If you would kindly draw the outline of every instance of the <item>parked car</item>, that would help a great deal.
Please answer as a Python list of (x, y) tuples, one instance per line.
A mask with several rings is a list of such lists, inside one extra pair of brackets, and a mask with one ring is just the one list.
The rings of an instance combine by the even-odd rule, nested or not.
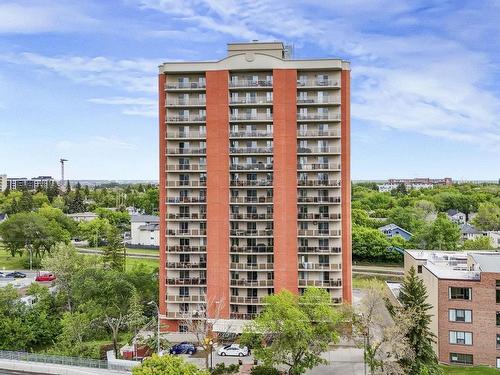
[(36, 276), (35, 281), (41, 282), (45, 282), (52, 281), (56, 279), (56, 277), (54, 274), (50, 273), (44, 273)]
[(169, 349), (170, 354), (189, 354), (189, 355), (193, 354), (197, 352), (196, 346), (194, 344), (186, 342), (182, 342), (184, 343), (177, 344), (173, 346)]
[(237, 344), (231, 344), (218, 349), (217, 354), (221, 356), (241, 356), (239, 357), (248, 356), (250, 353), (249, 348), (245, 346), (243, 347)]
[(15, 272), (8, 273), (6, 276), (6, 277), (17, 278), (26, 278), (26, 274), (23, 273), (18, 271), (13, 271)]

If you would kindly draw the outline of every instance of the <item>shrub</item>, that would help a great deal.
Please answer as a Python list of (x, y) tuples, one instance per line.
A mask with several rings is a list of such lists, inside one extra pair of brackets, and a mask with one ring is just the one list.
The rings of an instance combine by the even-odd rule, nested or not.
[(251, 375), (280, 375), (280, 372), (276, 369), (273, 367), (272, 367), (260, 365), (259, 366), (255, 366), (251, 371)]

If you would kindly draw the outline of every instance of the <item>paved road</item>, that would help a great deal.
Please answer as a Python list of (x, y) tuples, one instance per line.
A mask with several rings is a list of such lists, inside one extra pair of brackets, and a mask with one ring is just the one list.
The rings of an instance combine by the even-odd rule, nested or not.
[(49, 375), (47, 374), (38, 373), (28, 372), (24, 372), (9, 370), (4, 370), (0, 369), (0, 375)]
[[(128, 258), (149, 259), (159, 259), (159, 255), (153, 254), (149, 254), (129, 253), (127, 249), (126, 255)], [(85, 248), (77, 248), (77, 252), (84, 254), (103, 254), (103, 251), (101, 250)], [(133, 249), (130, 250), (133, 251)]]

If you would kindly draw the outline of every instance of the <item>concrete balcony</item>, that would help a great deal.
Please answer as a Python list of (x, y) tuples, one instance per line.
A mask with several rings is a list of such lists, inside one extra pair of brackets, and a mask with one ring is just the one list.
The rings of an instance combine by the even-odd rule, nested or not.
[(333, 280), (309, 280), (299, 279), (299, 287), (309, 286), (326, 287), (341, 287), (342, 283), (341, 279)]
[(240, 80), (234, 81), (230, 80), (229, 83), (229, 88), (232, 89), (238, 89), (253, 88), (251, 89), (259, 88), (263, 88), (267, 89), (272, 88), (273, 84), (273, 80), (268, 80), (262, 79), (264, 80)]
[(194, 229), (168, 229), (167, 231), (167, 235), (172, 236), (198, 236), (202, 237), (206, 236), (206, 230)]
[(341, 132), (338, 130), (309, 130), (305, 131), (303, 130), (299, 130), (297, 134), (298, 138), (338, 138), (341, 136)]
[(315, 98), (311, 97), (304, 98), (298, 97), (297, 100), (297, 105), (301, 106), (312, 105), (340, 105), (341, 101), (340, 97), (325, 97), (322, 99)]
[(261, 121), (268, 122), (272, 122), (273, 118), (273, 116), (272, 115), (260, 114), (255, 115), (247, 114), (239, 114), (237, 115), (230, 115), (230, 122), (257, 122)]
[(166, 153), (168, 155), (202, 155), (206, 154), (206, 148), (167, 148)]
[(202, 311), (193, 310), (193, 311), (182, 312), (178, 311), (170, 311), (166, 312), (166, 318), (169, 319), (184, 320), (188, 319), (193, 320), (205, 320), (206, 316), (204, 312)]
[(167, 220), (206, 220), (207, 217), (206, 214), (193, 213), (189, 214), (180, 214), (169, 213), (167, 216)]
[(230, 182), (230, 186), (233, 187), (248, 187), (246, 186), (255, 187), (272, 187), (274, 181), (265, 179), (261, 179), (259, 180), (231, 180)]
[(258, 246), (231, 246), (230, 251), (231, 253), (256, 254), (271, 254), (274, 252), (274, 248), (272, 246), (268, 246), (262, 245), (263, 246), (256, 245)]
[(299, 154), (340, 154), (341, 150), (340, 151), (340, 147), (332, 146), (327, 146), (325, 147), (298, 147), (297, 152)]
[(230, 147), (230, 153), (233, 154), (272, 154), (273, 152), (273, 147), (255, 147), (257, 148), (249, 147)]
[(202, 132), (192, 131), (187, 132), (177, 131), (173, 131), (171, 132), (167, 131), (166, 138), (167, 139), (190, 139), (194, 140), (199, 139), (206, 139), (206, 133)]
[(311, 79), (309, 80), (297, 80), (297, 88), (340, 88), (340, 84), (338, 80), (323, 80)]
[(273, 138), (273, 134), (272, 132), (264, 131), (241, 131), (239, 132), (230, 132), (229, 136), (231, 137), (229, 138)]
[(269, 106), (273, 104), (273, 100), (269, 99), (265, 96), (257, 96), (259, 97), (247, 98), (230, 98), (229, 104), (232, 106), (243, 106), (260, 105)]
[(167, 117), (166, 123), (205, 123), (206, 119), (206, 116), (200, 116), (195, 115), (191, 116), (177, 116)]
[(271, 170), (273, 169), (273, 165), (271, 162), (270, 164), (266, 163), (253, 163), (249, 164), (243, 163), (239, 163), (237, 164), (230, 164), (230, 170), (237, 171), (242, 171), (267, 170)]
[(230, 269), (235, 270), (273, 270), (274, 266), (272, 263), (230, 263)]
[(323, 170), (340, 171), (340, 164), (330, 163), (314, 163), (302, 164), (298, 163), (297, 166), (297, 170), (302, 170), (306, 171), (311, 170)]
[(167, 295), (166, 297), (166, 301), (169, 302), (181, 303), (190, 302), (206, 302), (206, 296), (202, 295), (189, 295), (185, 296), (177, 295)]
[(197, 204), (202, 203), (206, 203), (206, 198), (196, 197), (183, 197), (177, 196), (179, 197), (167, 197), (166, 202), (169, 204), (182, 204), (195, 203)]
[(165, 85), (165, 90), (168, 91), (187, 91), (196, 90), (194, 91), (202, 90), (204, 91), (206, 87), (206, 82), (201, 82), (191, 81), (189, 82), (167, 82)]
[(206, 246), (195, 246), (175, 245), (171, 245), (166, 247), (167, 252), (176, 253), (206, 253)]
[(312, 196), (308, 196), (302, 197), (304, 196), (299, 196), (298, 199), (298, 203), (340, 203), (342, 198), (338, 197), (324, 197)]
[(303, 180), (299, 179), (297, 182), (298, 186), (301, 187), (340, 187), (341, 185), (341, 181), (332, 179), (327, 180), (323, 180), (311, 179)]
[(237, 237), (272, 237), (273, 235), (273, 230), (271, 229), (257, 230), (247, 230), (238, 229), (234, 230), (230, 230), (230, 236)]
[(341, 252), (341, 248), (339, 247), (334, 247), (314, 246), (299, 246), (298, 249), (298, 253), (304, 253), (311, 254), (309, 253), (318, 254), (340, 254)]
[(206, 172), (206, 165), (194, 164), (187, 164), (182, 165), (176, 164), (168, 164), (166, 170), (166, 172), (179, 171), (201, 171)]
[(230, 319), (245, 320), (251, 320), (256, 318), (258, 314), (256, 313), (230, 313)]
[(249, 214), (245, 213), (241, 214), (237, 213), (239, 214), (230, 214), (230, 220), (273, 220), (273, 214), (264, 213), (258, 214), (260, 213), (253, 214)]
[(167, 278), (166, 280), (166, 284), (169, 285), (178, 285), (182, 286), (187, 285), (205, 285), (206, 287), (206, 279), (200, 278)]
[(195, 263), (187, 262), (167, 262), (166, 264), (166, 268), (173, 269), (206, 269), (207, 265), (206, 262)]
[(230, 285), (233, 286), (254, 287), (269, 287), (274, 285), (274, 280), (255, 280), (235, 279), (231, 279), (230, 281)]
[(167, 180), (166, 182), (166, 186), (169, 187), (179, 187), (183, 188), (188, 187), (206, 187), (206, 180), (197, 180), (181, 181), (177, 180), (171, 181), (173, 180)]
[(298, 219), (301, 220), (340, 220), (341, 218), (341, 214), (339, 213), (329, 213), (325, 214), (321, 213), (299, 213), (298, 215)]
[(317, 113), (313, 114), (302, 114), (298, 113), (297, 116), (297, 120), (300, 121), (340, 121), (341, 119), (341, 115), (339, 114), (321, 114)]
[(231, 197), (230, 199), (230, 203), (241, 204), (249, 204), (247, 203), (256, 204), (272, 204), (273, 202), (273, 197), (261, 196), (259, 197)]
[(341, 270), (341, 266), (340, 264), (332, 263), (320, 263), (308, 262), (306, 263), (299, 263), (298, 267), (300, 271), (301, 270), (309, 270), (328, 271), (337, 271)]
[(339, 230), (328, 230), (298, 229), (298, 236), (301, 237), (337, 237), (341, 236), (341, 231)]
[(167, 97), (166, 106), (167, 107), (205, 107), (206, 105), (206, 101), (193, 98), (194, 99), (168, 99)]
[(237, 304), (260, 304), (264, 303), (264, 297), (251, 297), (235, 296), (231, 296), (230, 299), (230, 303)]

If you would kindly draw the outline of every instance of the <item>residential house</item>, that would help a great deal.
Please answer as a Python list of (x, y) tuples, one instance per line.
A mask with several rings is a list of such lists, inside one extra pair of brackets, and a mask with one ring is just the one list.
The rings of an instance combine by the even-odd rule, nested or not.
[(460, 224), (461, 236), (462, 240), (473, 240), (483, 236), (483, 232), (480, 231), (470, 224), (462, 224), (461, 226)]
[(135, 215), (131, 217), (131, 236), (130, 245), (135, 246), (140, 246), (154, 248), (159, 248), (159, 237), (160, 227), (159, 223), (160, 221), (159, 216), (145, 215)]
[(455, 223), (461, 225), (461, 224), (465, 224), (467, 222), (467, 218), (466, 214), (459, 211), (455, 209), (451, 209), (446, 212), (446, 213), (449, 219)]
[(74, 220), (74, 221), (79, 222), (86, 222), (91, 221), (97, 218), (98, 218), (98, 214), (91, 212), (84, 212), (82, 213), (78, 213), (68, 214), (66, 215)]
[(411, 240), (412, 234), (408, 231), (402, 228), (395, 224), (388, 224), (377, 229), (383, 233), (389, 238), (391, 238), (400, 235), (403, 239), (407, 240)]

